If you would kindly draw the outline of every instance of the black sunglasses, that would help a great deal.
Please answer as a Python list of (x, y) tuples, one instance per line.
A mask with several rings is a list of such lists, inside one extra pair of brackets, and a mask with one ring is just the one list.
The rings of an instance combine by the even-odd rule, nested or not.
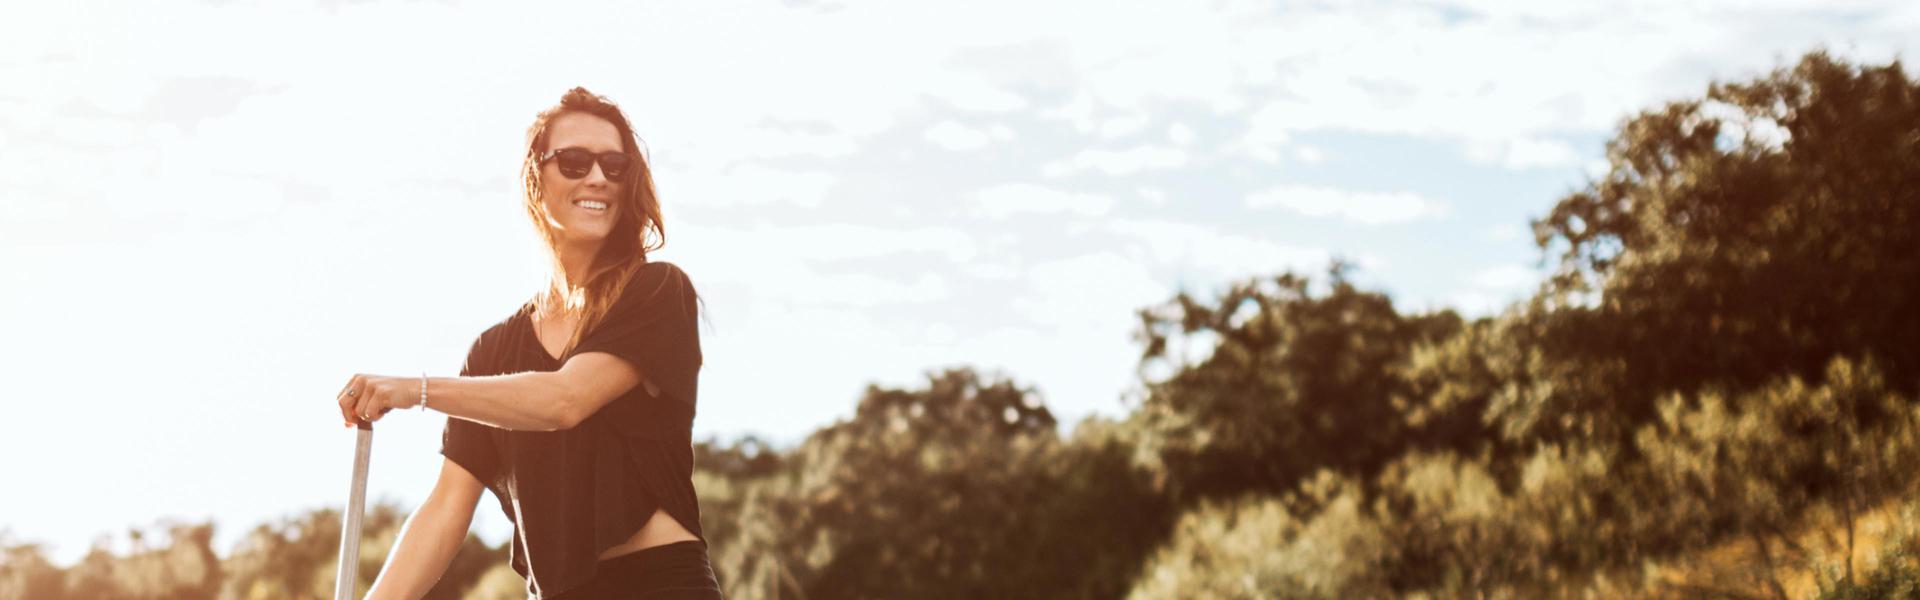
[(538, 162), (542, 164), (557, 157), (559, 173), (570, 179), (580, 179), (587, 176), (596, 160), (600, 166), (605, 177), (609, 179), (621, 178), (632, 162), (632, 157), (625, 152), (613, 151), (596, 154), (582, 148), (570, 147), (550, 151), (539, 156)]

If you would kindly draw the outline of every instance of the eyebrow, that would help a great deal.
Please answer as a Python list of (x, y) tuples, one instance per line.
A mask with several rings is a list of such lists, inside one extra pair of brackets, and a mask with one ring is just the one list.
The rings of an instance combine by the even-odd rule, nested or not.
[(561, 145), (549, 147), (549, 151), (554, 151), (566, 149), (577, 149), (586, 150), (597, 154), (609, 152), (625, 152), (624, 147), (616, 147), (610, 150), (599, 150), (584, 145), (574, 144), (572, 145)]

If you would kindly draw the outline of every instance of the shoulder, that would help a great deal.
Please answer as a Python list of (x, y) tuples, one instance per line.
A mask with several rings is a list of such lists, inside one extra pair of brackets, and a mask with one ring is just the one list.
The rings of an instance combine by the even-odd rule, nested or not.
[(515, 312), (493, 324), (479, 334), (470, 345), (470, 355), (479, 355), (485, 353), (488, 349), (500, 347), (502, 338), (516, 325), (517, 321), (528, 316), (532, 307), (532, 302), (530, 301), (521, 305)]
[(651, 261), (640, 266), (633, 277), (633, 282), (651, 282), (663, 284), (691, 285), (691, 280), (688, 274), (675, 263), (664, 261)]
[(693, 284), (689, 275), (677, 265), (670, 262), (656, 261), (642, 264), (632, 276), (620, 294), (620, 303), (636, 303), (645, 304), (655, 302), (664, 298), (686, 299), (695, 295)]

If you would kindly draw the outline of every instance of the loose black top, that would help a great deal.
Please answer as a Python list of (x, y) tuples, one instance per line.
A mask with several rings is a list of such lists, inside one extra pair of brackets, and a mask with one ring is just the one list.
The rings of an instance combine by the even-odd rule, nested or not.
[(534, 336), (531, 299), (511, 316), (482, 333), (472, 345), (461, 376), (480, 376), (556, 370), (570, 357), (587, 352), (605, 352), (629, 361), (657, 386), (661, 396), (651, 396), (643, 384), (617, 398), (574, 428), (554, 431), (511, 431), (459, 418), (447, 418), (441, 453), (470, 472), (493, 492), (514, 527), (510, 566), (527, 580), (527, 590), (533, 599), (551, 596), (585, 583), (595, 574), (598, 554), (629, 539), (660, 508), (704, 541), (692, 481), (691, 431), (701, 357), (698, 338), (694, 289), (686, 274), (672, 263), (656, 262), (642, 266), (606, 315), (565, 357), (551, 357)]

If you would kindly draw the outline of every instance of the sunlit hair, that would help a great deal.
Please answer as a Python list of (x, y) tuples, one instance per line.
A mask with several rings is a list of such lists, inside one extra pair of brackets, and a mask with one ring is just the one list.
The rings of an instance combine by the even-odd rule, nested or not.
[[(539, 113), (527, 132), (527, 145), (522, 174), (525, 208), (549, 255), (551, 273), (546, 287), (536, 296), (535, 315), (544, 322), (557, 312), (577, 318), (562, 352), (570, 352), (586, 331), (603, 318), (639, 267), (647, 262), (647, 253), (665, 246), (664, 225), (647, 158), (629, 122), (615, 103), (578, 86), (563, 95), (559, 103)], [(541, 171), (538, 157), (548, 150), (549, 126), (559, 115), (578, 113), (599, 117), (613, 124), (618, 130), (624, 151), (635, 159), (623, 177), (615, 225), (593, 259), (583, 281), (570, 281), (561, 258), (558, 236), (550, 224), (550, 215), (542, 199)]]

